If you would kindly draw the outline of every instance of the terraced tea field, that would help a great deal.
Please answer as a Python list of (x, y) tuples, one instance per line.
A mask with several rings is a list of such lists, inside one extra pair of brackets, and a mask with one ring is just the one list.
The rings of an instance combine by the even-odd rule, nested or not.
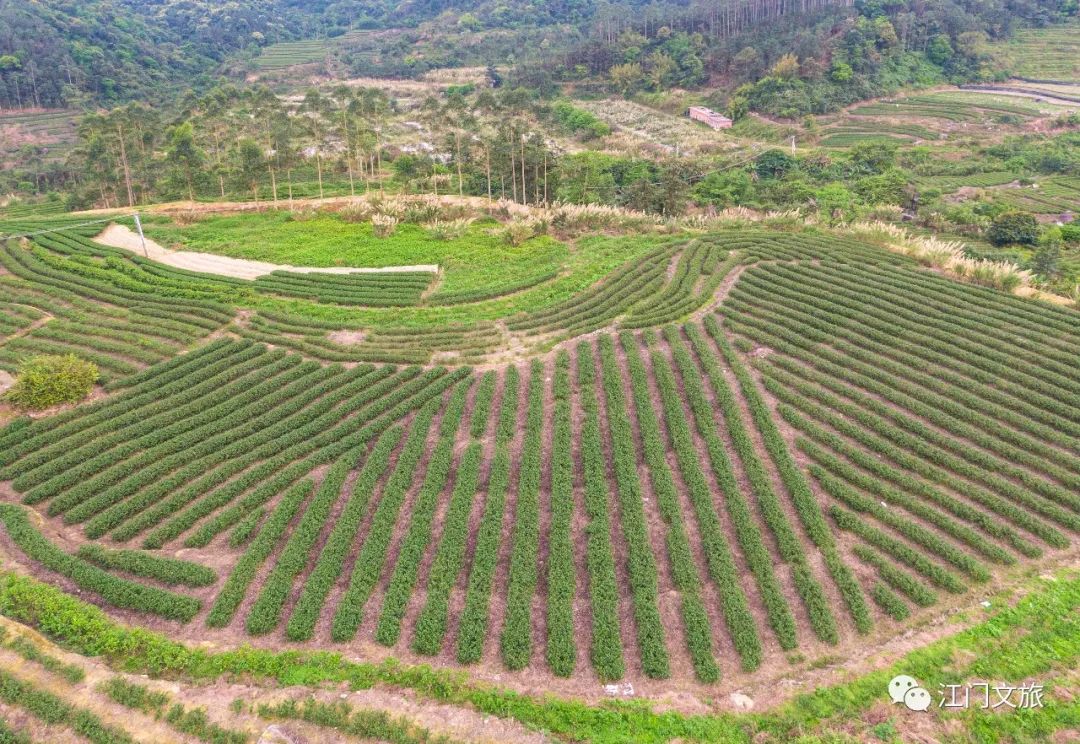
[(1020, 209), (1039, 214), (1055, 214), (1074, 213), (1080, 210), (1080, 179), (1065, 177), (1042, 179), (1036, 184), (1025, 188), (1004, 190), (995, 197), (1016, 209)]
[(342, 49), (362, 46), (371, 36), (371, 31), (351, 31), (341, 36), (322, 39), (311, 39), (276, 43), (263, 48), (254, 60), (255, 67), (261, 71), (279, 71), (295, 66), (323, 62)]
[[(828, 147), (849, 147), (862, 142), (885, 142), (904, 146), (916, 144), (948, 146), (951, 139), (968, 136), (998, 136), (1002, 133), (1019, 133), (1038, 120), (1080, 107), (1080, 98), (1075, 105), (1068, 98), (1056, 99), (1050, 91), (1030, 90), (1030, 83), (1014, 81), (1002, 86), (1003, 93), (995, 93), (993, 87), (987, 86), (975, 90), (959, 89), (907, 96), (859, 104), (834, 117), (826, 117), (817, 144)], [(1031, 95), (1010, 95), (1009, 92), (1027, 92)]]
[(62, 160), (75, 142), (75, 130), (79, 117), (78, 112), (67, 110), (33, 110), (21, 111), (0, 111), (0, 163), (16, 155), (23, 146), (31, 145), (43, 148), (45, 160)]
[(992, 171), (960, 176), (954, 175), (928, 176), (918, 180), (920, 186), (931, 188), (938, 188), (945, 192), (952, 192), (964, 187), (985, 188), (1009, 184), (1020, 179), (1020, 175), (1011, 171)]
[(1048, 83), (1053, 82), (1080, 83), (1080, 24), (1075, 23), (1040, 29), (1026, 29), (1019, 31), (1009, 45), (1008, 51), (1013, 62), (1012, 69), (1016, 76), (1032, 83)]
[[(1080, 525), (1080, 387), (1075, 366), (1080, 326), (1076, 312), (950, 281), (901, 256), (835, 233), (751, 230), (655, 238), (574, 291), (507, 287), (508, 296), (531, 297), (527, 309), (484, 295), (440, 306), (427, 275), (271, 275), (252, 282), (173, 269), (92, 241), (99, 227), (53, 218), (55, 232), (5, 243), (0, 251), (0, 366), (11, 370), (26, 352), (73, 353), (99, 363), (105, 387), (95, 400), (44, 417), (19, 417), (0, 430), (0, 542), (23, 569), (92, 601), (128, 622), (164, 628), (176, 639), (344, 651), (466, 669), (587, 697), (603, 695), (601, 683), (627, 681), (646, 694), (752, 685), (759, 675), (804, 674), (817, 659), (854, 654), (868, 643), (882, 645), (951, 608), (968, 606), (1020, 572), (1073, 554)], [(397, 312), (433, 313), (430, 324), (402, 325)], [(21, 234), (42, 222), (5, 222), (5, 234)]]
[(263, 49), (255, 60), (255, 65), (261, 70), (276, 70), (296, 65), (309, 64), (325, 60), (329, 53), (330, 47), (327, 40), (314, 39), (308, 40), (275, 43)]
[(826, 147), (849, 147), (865, 142), (881, 142), (900, 145), (911, 144), (925, 140), (932, 141), (939, 138), (938, 134), (920, 126), (888, 125), (869, 125), (849, 124), (828, 128), (824, 137), (819, 140), (819, 144)]
[(911, 96), (895, 100), (861, 105), (851, 109), (850, 113), (855, 116), (883, 116), (909, 118), (938, 119), (956, 123), (975, 123), (988, 118), (1006, 116), (1024, 119), (1040, 115), (1040, 106), (1024, 99), (1011, 99), (1001, 96), (953, 91), (954, 92)]

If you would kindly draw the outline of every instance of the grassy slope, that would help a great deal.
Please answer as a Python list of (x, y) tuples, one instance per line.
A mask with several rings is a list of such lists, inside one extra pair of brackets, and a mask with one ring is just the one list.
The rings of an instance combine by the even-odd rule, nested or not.
[(594, 283), (621, 264), (650, 251), (662, 240), (654, 237), (588, 237), (566, 245), (545, 236), (530, 240), (517, 248), (487, 234), (492, 224), (474, 224), (462, 239), (442, 241), (430, 237), (424, 228), (409, 224), (401, 225), (392, 237), (381, 239), (371, 236), (370, 224), (353, 224), (330, 216), (292, 222), (283, 211), (208, 218), (180, 228), (164, 220), (154, 220), (147, 233), (165, 245), (180, 243), (188, 249), (245, 258), (313, 266), (380, 266), (435, 262), (445, 267), (445, 277), (439, 291), (458, 291), (495, 286), (561, 269), (560, 277), (502, 298), (463, 305), (388, 309), (343, 307), (303, 301), (258, 297), (253, 306), (339, 322), (345, 327), (376, 326), (434, 326), (449, 323), (504, 319), (520, 311), (535, 310), (563, 300)]
[(212, 216), (183, 227), (155, 220), (147, 233), (167, 246), (179, 243), (188, 249), (241, 258), (313, 267), (342, 266), (373, 267), (438, 263), (447, 273), (442, 289), (448, 292), (478, 289), (539, 276), (557, 268), (567, 257), (566, 245), (545, 236), (530, 240), (519, 246), (512, 246), (490, 232), (499, 226), (493, 221), (474, 223), (461, 238), (443, 240), (433, 239), (426, 228), (413, 224), (401, 224), (389, 239), (373, 236), (371, 223), (352, 223), (330, 215), (303, 220), (294, 220), (287, 211), (238, 215)]

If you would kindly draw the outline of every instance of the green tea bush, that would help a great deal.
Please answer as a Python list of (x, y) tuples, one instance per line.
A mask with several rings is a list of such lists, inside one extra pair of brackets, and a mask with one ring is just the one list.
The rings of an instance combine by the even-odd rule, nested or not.
[(86, 397), (99, 377), (98, 366), (70, 354), (65, 356), (51, 355), (41, 355), (28, 358), (20, 366), (15, 384), (4, 397), (20, 407), (38, 410), (48, 408), (58, 404), (78, 401)]

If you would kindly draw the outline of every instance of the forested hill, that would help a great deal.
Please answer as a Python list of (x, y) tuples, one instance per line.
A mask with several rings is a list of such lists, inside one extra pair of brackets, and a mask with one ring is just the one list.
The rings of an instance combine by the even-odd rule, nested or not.
[(112, 104), (129, 100), (159, 99), (174, 92), (176, 85), (199, 87), (200, 77), (218, 72), (220, 63), (234, 54), (284, 40), (336, 36), (352, 28), (408, 27), (447, 12), (486, 29), (581, 21), (593, 14), (593, 0), (562, 0), (552, 3), (523, 0), (449, 3), (445, 0), (334, 0), (327, 2), (302, 2), (298, 0), (233, 0), (227, 3), (197, 0), (0, 0), (0, 108), (73, 106), (85, 103)]
[(901, 87), (989, 81), (1009, 77), (1011, 61), (1000, 55), (1000, 44), (1020, 28), (1049, 26), (1077, 15), (1078, 0), (721, 0), (713, 2), (694, 2), (683, 8), (649, 6), (640, 13), (616, 15), (598, 10), (589, 39), (543, 61), (544, 72), (557, 79), (603, 80), (609, 90), (628, 96), (677, 88), (712, 89), (714, 108), (727, 107), (736, 119), (748, 109), (787, 118), (830, 111), (853, 102), (890, 93)]
[[(453, 64), (516, 63), (520, 83), (540, 90), (554, 80), (597, 79), (623, 94), (675, 87), (711, 87), (723, 90), (716, 105), (727, 105), (727, 93), (741, 83), (762, 83), (739, 94), (755, 110), (786, 115), (825, 110), (902, 85), (986, 79), (994, 73), (986, 52), (986, 42), (1007, 38), (1017, 25), (1043, 26), (1077, 13), (1077, 0), (701, 0), (647, 3), (642, 0), (326, 0), (310, 2), (299, 0), (79, 0), (0, 0), (0, 108), (109, 106), (131, 100), (164, 101), (189, 88), (210, 88), (226, 70), (242, 71), (244, 66), (224, 64), (256, 56), (260, 48), (279, 41), (336, 37), (352, 29), (421, 27), (413, 36), (430, 44), (426, 59), (413, 70), (403, 58), (420, 59), (408, 46), (386, 47), (382, 55), (402, 63), (386, 68), (390, 74), (412, 74), (440, 62), (430, 52), (452, 32), (560, 28), (537, 46), (515, 35), (513, 60), (506, 58), (506, 47), (474, 48), (467, 60), (455, 56)], [(774, 68), (788, 52), (795, 57)]]
[(84, 0), (76, 3), (59, 0), (0, 0), (0, 107), (53, 107), (91, 102), (105, 104), (134, 99), (158, 98), (178, 81), (194, 82), (193, 77), (205, 73), (231, 52), (262, 39), (288, 38), (292, 31), (279, 19), (270, 0), (247, 0), (224, 3), (181, 0), (159, 2), (110, 0)]

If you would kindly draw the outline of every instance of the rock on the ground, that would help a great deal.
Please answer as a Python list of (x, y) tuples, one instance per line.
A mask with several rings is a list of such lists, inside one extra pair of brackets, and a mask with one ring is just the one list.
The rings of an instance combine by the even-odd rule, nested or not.
[(258, 740), (257, 744), (304, 744), (303, 740), (293, 735), (279, 725), (273, 724), (265, 729)]
[(742, 693), (736, 692), (731, 695), (730, 699), (735, 708), (741, 710), (751, 710), (754, 706), (754, 700), (748, 696)]

